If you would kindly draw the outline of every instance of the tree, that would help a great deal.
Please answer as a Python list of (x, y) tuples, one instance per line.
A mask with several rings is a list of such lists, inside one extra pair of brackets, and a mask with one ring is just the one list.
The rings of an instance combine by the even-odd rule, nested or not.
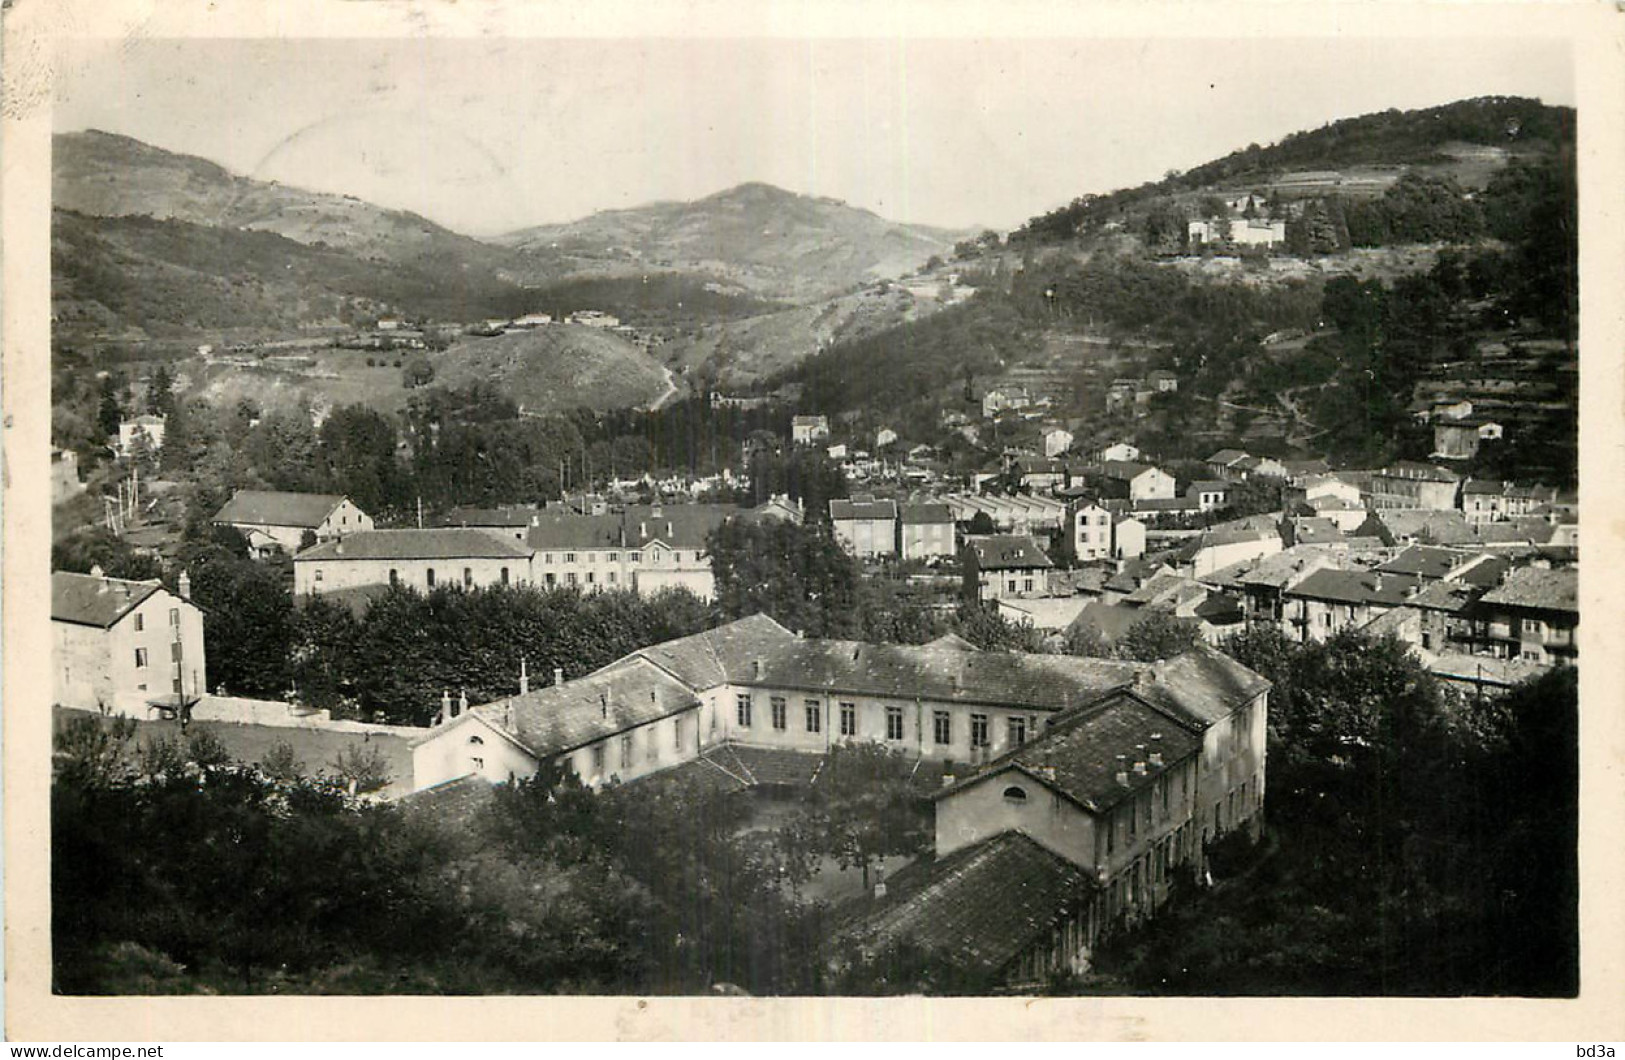
[(733, 519), (714, 530), (706, 542), (715, 579), (717, 610), (730, 620), (764, 612), (788, 628), (819, 637), (852, 635), (857, 627), (858, 572), (856, 561), (837, 544), (827, 524), (798, 525), (773, 519), (755, 524)]
[(152, 414), (166, 417), (174, 411), (175, 405), (173, 390), (173, 382), (165, 364), (161, 362), (154, 367), (148, 381), (147, 398), (147, 411)]
[(1200, 624), (1193, 620), (1180, 619), (1170, 613), (1159, 610), (1149, 610), (1117, 640), (1115, 654), (1121, 659), (1148, 662), (1171, 658), (1189, 650), (1200, 641)]
[(420, 354), (407, 361), (402, 374), (404, 387), (409, 390), (427, 386), (435, 379), (435, 371), (427, 356)]
[(823, 853), (836, 859), (842, 868), (860, 868), (865, 889), (869, 886), (871, 865), (888, 856), (913, 856), (922, 853), (929, 844), (929, 817), (927, 801), (911, 782), (915, 762), (910, 757), (877, 742), (838, 744), (829, 752), (815, 791), (818, 801), (815, 830)]
[(98, 424), (104, 438), (118, 435), (123, 413), (118, 396), (118, 384), (112, 373), (102, 377), (98, 410)]

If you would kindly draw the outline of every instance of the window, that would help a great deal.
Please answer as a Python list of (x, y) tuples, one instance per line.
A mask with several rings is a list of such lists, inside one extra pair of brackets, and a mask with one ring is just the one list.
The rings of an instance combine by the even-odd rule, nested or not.
[(592, 767), (595, 775), (601, 775), (605, 767), (606, 749), (604, 744), (600, 743), (593, 746), (592, 751)]
[(463, 585), (466, 587), (472, 587), (473, 583), (473, 574), (471, 566), (463, 568)]
[(1024, 789), (1018, 786), (1010, 786), (1003, 790), (1003, 798), (1008, 801), (1023, 802), (1027, 801), (1027, 794)]
[(627, 558), (629, 563), (638, 563), (641, 559), (641, 553), (636, 551), (628, 553)]
[(595, 584), (595, 572), (589, 570), (586, 574), (586, 584)]
[(972, 748), (985, 747), (989, 745), (988, 716), (984, 714), (971, 714), (970, 719), (970, 740)]
[(622, 737), (621, 742), (620, 764), (623, 769), (631, 766), (633, 759), (633, 737), (630, 733)]
[(472, 765), (475, 771), (482, 772), (484, 768), (484, 761), (482, 757), (472, 757), (471, 760)]
[(750, 695), (737, 695), (737, 719), (739, 727), (748, 728), (752, 726), (752, 704)]
[(134, 623), (133, 628), (135, 632), (139, 633), (144, 631), (144, 615), (137, 613), (134, 617)]
[(574, 587), (577, 583), (577, 576), (575, 572), (568, 572), (565, 576), (565, 584)]
[(179, 677), (172, 678), (171, 684), (173, 693), (177, 695), (181, 694), (182, 690), (182, 683)]
[(556, 582), (556, 577), (554, 573), (548, 572), (545, 576), (545, 584), (550, 587), (555, 586)]
[(564, 563), (576, 563), (576, 553), (564, 553)]
[(683, 748), (683, 718), (678, 718), (674, 720), (673, 730), (674, 738), (674, 748), (680, 752)]
[(428, 586), (432, 588), (435, 584), (436, 580), (436, 576), (434, 568), (428, 568), (426, 574), (426, 582)]
[(1008, 719), (1008, 742), (1013, 747), (1018, 747), (1024, 745), (1026, 738), (1026, 718), (1013, 716)]
[(399, 585), (399, 569), (391, 568), (389, 572), (389, 584), (393, 587)]
[(857, 728), (856, 705), (852, 703), (840, 703), (840, 735), (845, 736), (857, 736)]
[(482, 736), (474, 735), (467, 740), (468, 744), (478, 746), (482, 746), (484, 742)]
[(1159, 787), (1161, 791), (1162, 815), (1166, 818), (1170, 813), (1170, 790), (1171, 786), (1167, 776), (1165, 776), (1159, 780)]
[(169, 625), (172, 627), (178, 627), (180, 624), (180, 611), (179, 607), (169, 608)]
[(1135, 805), (1131, 804), (1127, 808), (1127, 836), (1132, 841), (1137, 835), (1138, 816)]
[(544, 553), (544, 563), (550, 565), (554, 562), (552, 553)]
[(1007, 583), (1008, 591), (1013, 592), (1017, 591), (1017, 579), (1009, 579)]
[(146, 648), (135, 648), (135, 664), (137, 669), (145, 669), (148, 665), (148, 653)]
[(588, 552), (586, 555), (586, 562), (590, 564), (596, 562), (596, 553)]
[(951, 715), (946, 711), (934, 711), (933, 716), (933, 724), (934, 742), (939, 745), (951, 744)]
[(619, 561), (619, 552), (609, 552), (607, 555), (607, 561), (613, 563)]
[(903, 740), (903, 711), (901, 707), (889, 706), (886, 709), (886, 737), (890, 740)]
[(1113, 854), (1115, 846), (1116, 825), (1115, 818), (1109, 817), (1106, 822), (1105, 833), (1106, 831), (1106, 849), (1108, 857)]
[(1031, 577), (1024, 579), (1024, 591), (1029, 592), (1033, 591), (1034, 581)]
[(507, 586), (510, 582), (510, 572), (508, 567), (502, 567), (500, 570), (500, 583)]
[(806, 732), (811, 733), (821, 733), (821, 706), (818, 700), (806, 700), (805, 705)]
[(618, 580), (617, 572), (613, 571), (609, 571), (607, 576), (609, 584), (616, 584)]
[(775, 696), (770, 698), (771, 725), (774, 730), (781, 731), (787, 728), (786, 709), (786, 700), (782, 697)]
[(178, 662), (182, 659), (181, 643), (178, 641), (171, 641), (170, 647), (171, 661)]
[(314, 571), (313, 580), (315, 584), (321, 584), (323, 581), (323, 577), (324, 571), (320, 568), (318, 568)]

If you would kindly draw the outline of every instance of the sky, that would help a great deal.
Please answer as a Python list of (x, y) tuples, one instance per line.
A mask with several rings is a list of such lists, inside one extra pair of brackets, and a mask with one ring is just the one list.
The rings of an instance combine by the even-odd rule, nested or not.
[(751, 180), (845, 201), (900, 222), (1009, 229), (1083, 194), (1129, 186), (1335, 120), (1390, 108), (1411, 109), (1482, 95), (1522, 95), (1573, 106), (1575, 93), (1567, 43), (1534, 39), (1384, 39), (863, 40), (157, 40), (137, 38), (76, 48), (60, 62), (53, 122), (58, 131), (97, 128), (211, 160), (241, 174), (413, 210), (455, 230), (480, 237), (653, 201), (695, 199)]

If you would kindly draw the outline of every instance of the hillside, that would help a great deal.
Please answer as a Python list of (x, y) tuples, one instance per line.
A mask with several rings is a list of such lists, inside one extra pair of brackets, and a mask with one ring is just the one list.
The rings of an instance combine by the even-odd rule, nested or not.
[(524, 412), (559, 411), (579, 407), (601, 410), (657, 403), (669, 390), (665, 368), (643, 351), (620, 337), (588, 326), (552, 325), (529, 331), (461, 342), (429, 357), (436, 371), (435, 384), (454, 389), (487, 382), (518, 404)]
[(512, 265), (511, 256), (496, 247), (450, 231), (418, 215), (379, 207), (352, 197), (319, 193), (236, 175), (208, 160), (170, 152), (127, 137), (93, 130), (53, 137), (53, 206), (88, 216), (169, 219), (218, 228), (272, 233), (309, 246), (332, 248), (375, 262), (442, 266), (483, 271), (496, 278)]
[(761, 183), (749, 183), (691, 202), (663, 202), (629, 209), (601, 212), (575, 222), (526, 229), (498, 238), (502, 244), (528, 253), (576, 258), (578, 268), (593, 260), (603, 269), (662, 267), (704, 272), (740, 285), (765, 297), (803, 301), (826, 296), (878, 278), (899, 276), (952, 249), (953, 232), (895, 223), (835, 200), (800, 195)]

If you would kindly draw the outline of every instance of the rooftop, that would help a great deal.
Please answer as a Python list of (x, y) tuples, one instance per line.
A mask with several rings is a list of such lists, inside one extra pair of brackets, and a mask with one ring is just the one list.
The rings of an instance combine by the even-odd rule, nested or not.
[(1286, 595), (1342, 603), (1399, 606), (1407, 602), (1410, 595), (1422, 587), (1424, 581), (1416, 576), (1362, 571), (1320, 570), (1311, 574), (1293, 588), (1286, 590)]
[(163, 589), (159, 581), (135, 581), (60, 571), (52, 573), (52, 620), (103, 628), (109, 628), (150, 596)]
[(315, 545), (297, 554), (295, 562), (350, 560), (505, 558), (518, 560), (530, 558), (532, 550), (479, 529), (463, 528), (409, 529), (361, 531)]
[(965, 545), (975, 553), (979, 567), (983, 569), (1037, 569), (1052, 568), (1053, 564), (1036, 539), (1030, 536), (1018, 535), (985, 535), (967, 537)]
[(647, 660), (634, 656), (578, 679), (473, 707), (471, 712), (510, 734), (535, 757), (541, 758), (562, 753), (700, 705), (690, 688)]
[(320, 526), (327, 517), (345, 498), (340, 495), (272, 491), (238, 490), (214, 517), (214, 522), (221, 523), (299, 527), (313, 529)]
[(898, 513), (895, 501), (888, 499), (877, 500), (872, 497), (861, 497), (848, 500), (833, 499), (828, 502), (831, 520), (880, 519), (895, 519)]
[(952, 512), (948, 505), (940, 503), (907, 503), (900, 507), (901, 522), (906, 525), (950, 523), (954, 521)]
[(1512, 571), (1502, 585), (1486, 593), (1481, 599), (1487, 604), (1565, 612), (1578, 614), (1578, 571), (1573, 569), (1548, 569), (1526, 566)]

